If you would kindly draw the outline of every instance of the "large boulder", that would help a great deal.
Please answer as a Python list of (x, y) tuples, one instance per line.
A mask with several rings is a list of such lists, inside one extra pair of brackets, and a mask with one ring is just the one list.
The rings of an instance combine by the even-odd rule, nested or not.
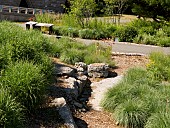
[(108, 77), (109, 71), (108, 72), (109, 67), (108, 64), (102, 63), (95, 63), (88, 65), (88, 67), (87, 72), (88, 70), (88, 76), (91, 77), (99, 78), (102, 77)]
[(56, 65), (55, 67), (55, 71), (54, 74), (58, 76), (66, 76), (64, 75), (69, 76), (71, 77), (76, 75), (75, 74), (76, 70), (73, 68), (65, 66), (60, 65)]

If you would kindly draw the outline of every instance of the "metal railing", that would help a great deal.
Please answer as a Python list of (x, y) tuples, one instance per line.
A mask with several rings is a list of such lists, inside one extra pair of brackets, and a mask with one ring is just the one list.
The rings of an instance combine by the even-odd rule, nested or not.
[(32, 8), (18, 7), (14, 6), (0, 5), (0, 12), (16, 13), (29, 14), (34, 14), (32, 15), (36, 14), (49, 13), (53, 13), (53, 11), (52, 10), (38, 9)]

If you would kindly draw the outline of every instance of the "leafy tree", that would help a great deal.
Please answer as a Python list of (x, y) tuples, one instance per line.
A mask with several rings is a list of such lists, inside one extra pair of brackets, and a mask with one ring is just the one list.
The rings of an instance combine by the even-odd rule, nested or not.
[[(128, 0), (104, 0), (106, 4), (107, 10), (105, 11), (109, 13), (108, 14), (112, 16), (116, 14), (118, 15), (118, 24), (120, 21), (120, 19), (123, 13), (127, 7), (127, 4)], [(116, 20), (115, 21), (116, 23)]]
[(148, 17), (152, 18), (156, 21), (163, 20), (161, 19), (169, 21), (170, 19), (170, 0), (128, 0), (131, 1), (132, 7), (132, 11), (136, 14), (144, 17)]
[(86, 24), (88, 24), (89, 18), (94, 14), (96, 9), (96, 5), (95, 0), (70, 0), (70, 14), (74, 16), (75, 19), (76, 17), (76, 20), (81, 27), (85, 27)]

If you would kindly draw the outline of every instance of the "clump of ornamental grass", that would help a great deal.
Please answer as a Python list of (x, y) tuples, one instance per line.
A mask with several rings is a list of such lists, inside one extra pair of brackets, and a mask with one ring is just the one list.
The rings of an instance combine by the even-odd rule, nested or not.
[[(169, 105), (170, 89), (167, 82), (162, 81), (155, 80), (154, 76), (149, 74), (151, 72), (147, 72), (147, 70), (140, 68), (133, 68), (128, 70), (121, 82), (114, 87), (108, 90), (108, 91), (103, 99), (101, 103), (104, 109), (112, 113), (117, 122), (121, 125), (130, 128), (144, 128), (151, 116), (156, 113), (160, 112), (164, 112), (164, 115), (168, 110), (169, 112)], [(155, 124), (150, 124), (150, 126), (154, 125)], [(159, 56), (157, 59), (160, 60)]]
[(24, 108), (20, 103), (16, 101), (16, 98), (12, 96), (8, 90), (2, 87), (2, 86), (1, 84), (0, 91), (0, 127), (5, 128), (13, 128), (11, 127), (23, 128), (24, 120)]
[(145, 126), (145, 128), (166, 128), (170, 127), (170, 113), (168, 112), (156, 112), (158, 113), (153, 113), (149, 118)]
[(9, 90), (13, 97), (16, 97), (16, 100), (26, 107), (29, 111), (30, 110), (37, 106), (42, 101), (46, 85), (45, 82), (44, 74), (42, 72), (41, 74), (41, 69), (38, 65), (34, 65), (33, 63), (26, 61), (19, 61), (21, 62), (16, 62), (12, 64), (9, 65), (4, 72), (2, 76), (1, 81), (4, 87), (5, 87)]

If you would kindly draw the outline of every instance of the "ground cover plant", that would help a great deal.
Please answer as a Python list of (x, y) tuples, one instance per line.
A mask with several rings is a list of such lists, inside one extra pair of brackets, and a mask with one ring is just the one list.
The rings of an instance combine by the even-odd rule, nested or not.
[(170, 66), (168, 65), (170, 57), (165, 55), (161, 53), (152, 53), (150, 56), (150, 63), (148, 64), (146, 69), (140, 68), (133, 68), (128, 70), (123, 79), (118, 85), (110, 89), (106, 94), (101, 104), (104, 108), (106, 110), (112, 113), (117, 122), (121, 125), (125, 127), (132, 128), (149, 128), (153, 127), (154, 128), (161, 127), (163, 128), (170, 127), (169, 123), (169, 119), (170, 119), (168, 115), (170, 106), (169, 101), (170, 91), (169, 74), (168, 76), (170, 69), (169, 71)]

